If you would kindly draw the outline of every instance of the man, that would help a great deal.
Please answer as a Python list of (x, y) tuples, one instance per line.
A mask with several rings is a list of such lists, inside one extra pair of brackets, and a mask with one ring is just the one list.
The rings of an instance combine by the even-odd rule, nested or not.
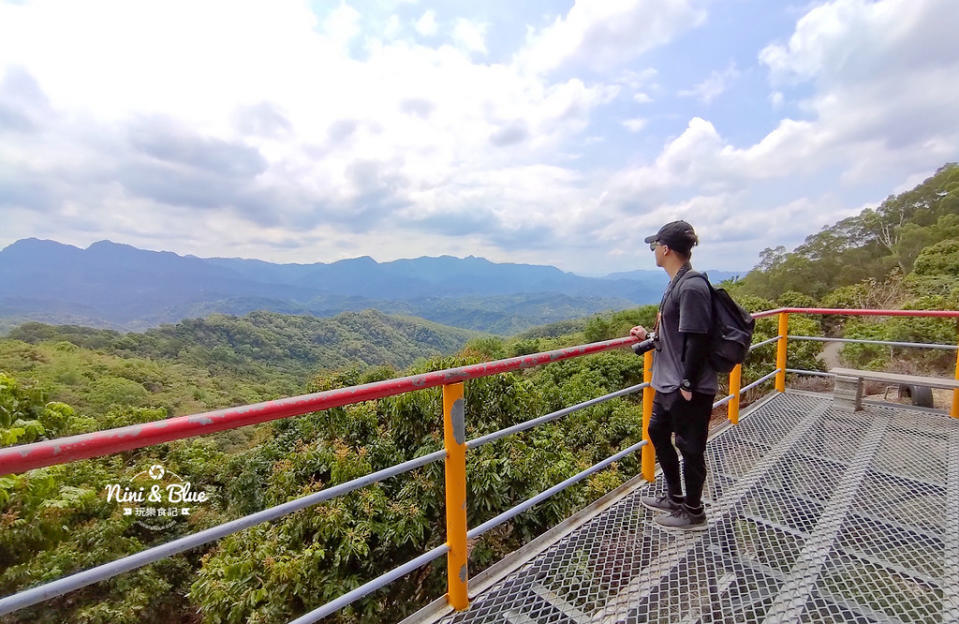
[[(642, 497), (643, 504), (654, 511), (667, 512), (654, 520), (666, 528), (689, 530), (705, 530), (707, 525), (701, 497), (706, 475), (705, 449), (712, 403), (718, 388), (716, 374), (707, 363), (708, 335), (712, 323), (711, 294), (705, 279), (687, 273), (692, 270), (690, 260), (692, 247), (698, 244), (698, 239), (691, 225), (684, 221), (674, 221), (663, 226), (657, 233), (645, 239), (655, 256), (657, 266), (662, 267), (671, 279), (660, 305), (656, 331), (656, 353), (654, 357), (652, 385), (656, 391), (648, 433), (666, 479), (667, 495), (659, 497)], [(673, 433), (683, 458), (684, 479), (681, 479), (678, 456), (672, 442)], [(648, 331), (640, 325), (630, 331), (631, 335), (644, 341)], [(685, 497), (682, 487), (685, 480)]]

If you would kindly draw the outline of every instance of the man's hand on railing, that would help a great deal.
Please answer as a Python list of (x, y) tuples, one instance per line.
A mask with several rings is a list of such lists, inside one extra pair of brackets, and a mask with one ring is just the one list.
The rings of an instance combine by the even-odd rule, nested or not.
[(635, 337), (642, 341), (646, 339), (648, 333), (646, 329), (642, 326), (635, 326), (629, 331), (630, 336)]

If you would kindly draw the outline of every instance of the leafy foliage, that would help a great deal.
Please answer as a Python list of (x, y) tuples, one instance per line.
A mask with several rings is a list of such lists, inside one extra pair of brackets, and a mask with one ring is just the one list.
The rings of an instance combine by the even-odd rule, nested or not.
[[(5, 522), (0, 590), (7, 593), (124, 556), (183, 534), (296, 498), (441, 448), (440, 390), (432, 389), (188, 441), (33, 471), (0, 480), (0, 517)], [(197, 613), (206, 622), (284, 622), (441, 543), (444, 533), (442, 465), (437, 463), (230, 537), (211, 545), (12, 615), (12, 622), (192, 621)], [(117, 345), (130, 336), (73, 328), (62, 334), (42, 326), (33, 326), (35, 344), (10, 339), (0, 341), (0, 368), (11, 372), (3, 376), (3, 429), (11, 443), (111, 427), (264, 398), (255, 375), (129, 355), (131, 349)], [(538, 428), (476, 449), (469, 457), (469, 522), (474, 526), (642, 438), (637, 397), (606, 402)], [(554, 363), (550, 366), (471, 381), (466, 390), (468, 437), (475, 437), (642, 380), (641, 359), (626, 351)], [(145, 531), (104, 499), (105, 485), (128, 478), (156, 462), (183, 475), (212, 496), (202, 512), (159, 532)], [(638, 471), (637, 458), (630, 458), (485, 536), (474, 544), (471, 568), (474, 574)], [(444, 592), (445, 572), (440, 561), (339, 613), (337, 622), (370, 622), (397, 619)], [(507, 355), (580, 343), (583, 335), (506, 341), (494, 338), (477, 338), (457, 356), (424, 360), (402, 372), (409, 375)], [(391, 367), (357, 365), (338, 371), (316, 373), (303, 390), (319, 391), (391, 378), (399, 373)], [(27, 421), (39, 423), (28, 439)], [(630, 315), (619, 315), (617, 322), (634, 322)], [(98, 346), (99, 353), (75, 342)], [(69, 398), (70, 405), (49, 400)]]
[[(286, 518), (271, 527), (234, 535), (207, 556), (190, 593), (208, 622), (285, 621), (443, 542), (444, 526), (442, 466), (435, 464)], [(232, 502), (245, 511), (322, 489), (442, 448), (439, 388), (336, 409), (275, 424), (272, 439), (232, 461), (235, 484), (230, 491)], [(477, 448), (468, 457), (468, 519), (472, 527), (642, 438), (636, 401), (613, 400), (548, 425)], [(556, 363), (545, 368), (474, 380), (466, 385), (467, 437), (471, 439), (641, 380), (641, 359), (622, 351)], [(474, 545), (471, 568), (474, 573), (545, 530), (601, 493), (596, 488), (619, 484), (639, 468), (633, 458), (607, 474), (604, 481), (568, 490)], [(443, 593), (446, 580), (442, 566), (424, 569), (338, 616), (342, 622), (373, 622), (401, 618), (420, 602)], [(377, 373), (347, 373), (313, 379), (310, 390), (321, 390), (370, 381)], [(404, 372), (411, 374), (479, 362), (476, 356), (467, 355), (431, 360)]]
[[(132, 516), (123, 516), (119, 507), (103, 495), (107, 484), (128, 479), (158, 460), (179, 471), (196, 468), (204, 454), (196, 451), (216, 444), (211, 440), (200, 442), (181, 442), (133, 453), (39, 469), (22, 474), (0, 477), (0, 592), (7, 595), (24, 588), (144, 550), (150, 546), (205, 527), (203, 516), (175, 522), (161, 532), (151, 532), (135, 524)], [(189, 610), (177, 597), (185, 592), (193, 564), (185, 557), (176, 557), (7, 616), (5, 621), (58, 624), (68, 621), (89, 624), (152, 622), (188, 621)], [(73, 408), (58, 402), (43, 403), (43, 395), (34, 388), (25, 387), (6, 374), (0, 373), (0, 404), (6, 417), (20, 416), (14, 423), (31, 416), (39, 425), (39, 435), (56, 438), (88, 428), (88, 419), (78, 416)], [(10, 428), (5, 417), (0, 431), (8, 445)], [(205, 455), (212, 461), (220, 459), (219, 452)], [(193, 473), (202, 478), (210, 471), (198, 470)], [(193, 458), (187, 463), (178, 459), (187, 456)]]

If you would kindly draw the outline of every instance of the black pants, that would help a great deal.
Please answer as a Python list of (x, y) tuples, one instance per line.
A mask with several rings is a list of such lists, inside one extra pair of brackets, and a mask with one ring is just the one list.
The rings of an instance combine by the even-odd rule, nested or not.
[(686, 495), (685, 502), (689, 508), (698, 508), (701, 504), (701, 497), (706, 475), (705, 449), (708, 435), (708, 427), (714, 395), (694, 393), (690, 402), (683, 398), (678, 390), (671, 393), (656, 393), (649, 428), (649, 436), (666, 480), (669, 496), (682, 497), (682, 487), (678, 457), (672, 442), (673, 435), (683, 457)]

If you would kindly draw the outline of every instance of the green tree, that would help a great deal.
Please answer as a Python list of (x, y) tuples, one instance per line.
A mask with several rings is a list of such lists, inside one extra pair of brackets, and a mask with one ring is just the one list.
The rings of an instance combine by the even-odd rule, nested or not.
[(915, 274), (921, 276), (938, 275), (959, 277), (959, 238), (951, 240), (945, 240), (926, 248), (918, 255), (915, 265)]

